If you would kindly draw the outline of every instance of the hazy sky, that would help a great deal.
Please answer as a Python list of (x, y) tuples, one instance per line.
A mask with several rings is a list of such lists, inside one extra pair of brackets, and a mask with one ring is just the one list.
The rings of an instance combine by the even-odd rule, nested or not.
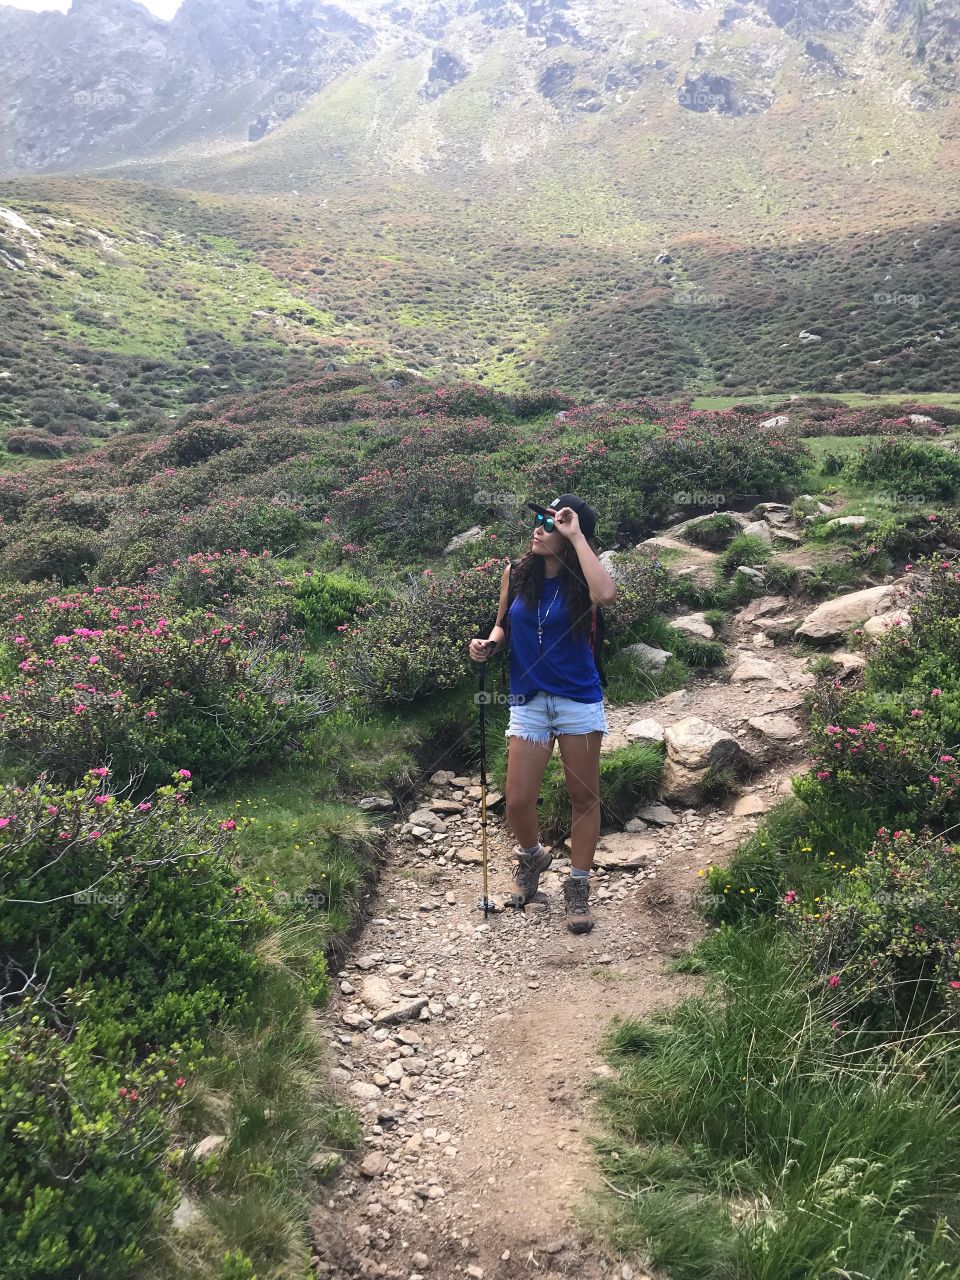
[[(6, 4), (14, 7), (35, 10), (41, 10), (54, 9), (66, 12), (70, 5), (70, 0), (0, 0), (0, 4)], [(171, 18), (179, 6), (182, 0), (139, 0), (147, 8), (156, 15), (163, 18)]]

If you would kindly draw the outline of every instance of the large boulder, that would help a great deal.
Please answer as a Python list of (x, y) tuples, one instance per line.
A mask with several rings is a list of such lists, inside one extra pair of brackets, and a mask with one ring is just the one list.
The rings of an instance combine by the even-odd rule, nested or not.
[(779, 689), (785, 691), (792, 687), (785, 671), (774, 663), (752, 656), (741, 656), (730, 677), (732, 683), (744, 683), (756, 681), (769, 682)]
[(703, 787), (708, 770), (689, 770), (668, 757), (665, 762), (661, 778), (661, 794), (664, 799), (673, 801), (686, 807), (694, 807), (700, 804), (703, 798)]
[(765, 518), (751, 522), (742, 529), (744, 534), (759, 538), (768, 544), (772, 544), (773, 535), (770, 525)]
[(748, 719), (749, 726), (768, 740), (779, 742), (795, 741), (800, 739), (802, 732), (801, 725), (795, 720), (783, 714), (765, 714)]
[(685, 769), (694, 771), (705, 770), (710, 767), (737, 766), (747, 762), (746, 753), (734, 736), (697, 716), (686, 716), (664, 730), (664, 738), (668, 759)]
[(849, 593), (824, 602), (818, 606), (804, 618), (796, 634), (810, 639), (821, 640), (837, 639), (851, 629), (861, 626), (867, 619), (888, 611), (893, 603), (896, 589), (892, 583)]

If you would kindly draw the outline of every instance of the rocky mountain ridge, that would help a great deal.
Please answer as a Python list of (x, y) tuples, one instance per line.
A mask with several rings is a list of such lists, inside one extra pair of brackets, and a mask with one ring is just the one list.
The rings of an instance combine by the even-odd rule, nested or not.
[(170, 21), (157, 19), (135, 0), (74, 0), (68, 13), (33, 13), (0, 5), (0, 170), (7, 174), (97, 169), (150, 159), (186, 147), (201, 153), (243, 152), (297, 114), (346, 73), (363, 71), (395, 88), (402, 81), (403, 108), (429, 116), (438, 101), (462, 84), (466, 91), (493, 86), (484, 108), (519, 110), (521, 119), (567, 130), (588, 116), (616, 111), (640, 91), (651, 108), (680, 106), (695, 115), (739, 116), (768, 112), (784, 94), (833, 95), (864, 79), (871, 91), (920, 111), (943, 106), (960, 82), (960, 13), (951, 0), (821, 0), (647, 0), (619, 5), (603, 0), (393, 0), (384, 2), (308, 0), (186, 0)]

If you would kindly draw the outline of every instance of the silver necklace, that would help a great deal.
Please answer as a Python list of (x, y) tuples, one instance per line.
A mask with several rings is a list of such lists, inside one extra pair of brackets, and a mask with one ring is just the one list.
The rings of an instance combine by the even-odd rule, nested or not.
[(555, 593), (542, 619), (540, 616), (540, 606), (539, 601), (537, 609), (538, 625), (537, 631), (539, 646), (542, 650), (543, 627), (549, 615), (550, 611), (555, 603), (560, 593), (560, 583), (558, 581)]

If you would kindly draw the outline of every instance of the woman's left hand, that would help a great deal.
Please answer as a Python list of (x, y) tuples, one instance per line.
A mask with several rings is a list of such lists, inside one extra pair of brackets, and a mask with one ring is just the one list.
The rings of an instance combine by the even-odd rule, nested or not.
[(563, 507), (557, 512), (554, 522), (556, 530), (569, 539), (575, 536), (581, 532), (578, 513), (569, 507)]

